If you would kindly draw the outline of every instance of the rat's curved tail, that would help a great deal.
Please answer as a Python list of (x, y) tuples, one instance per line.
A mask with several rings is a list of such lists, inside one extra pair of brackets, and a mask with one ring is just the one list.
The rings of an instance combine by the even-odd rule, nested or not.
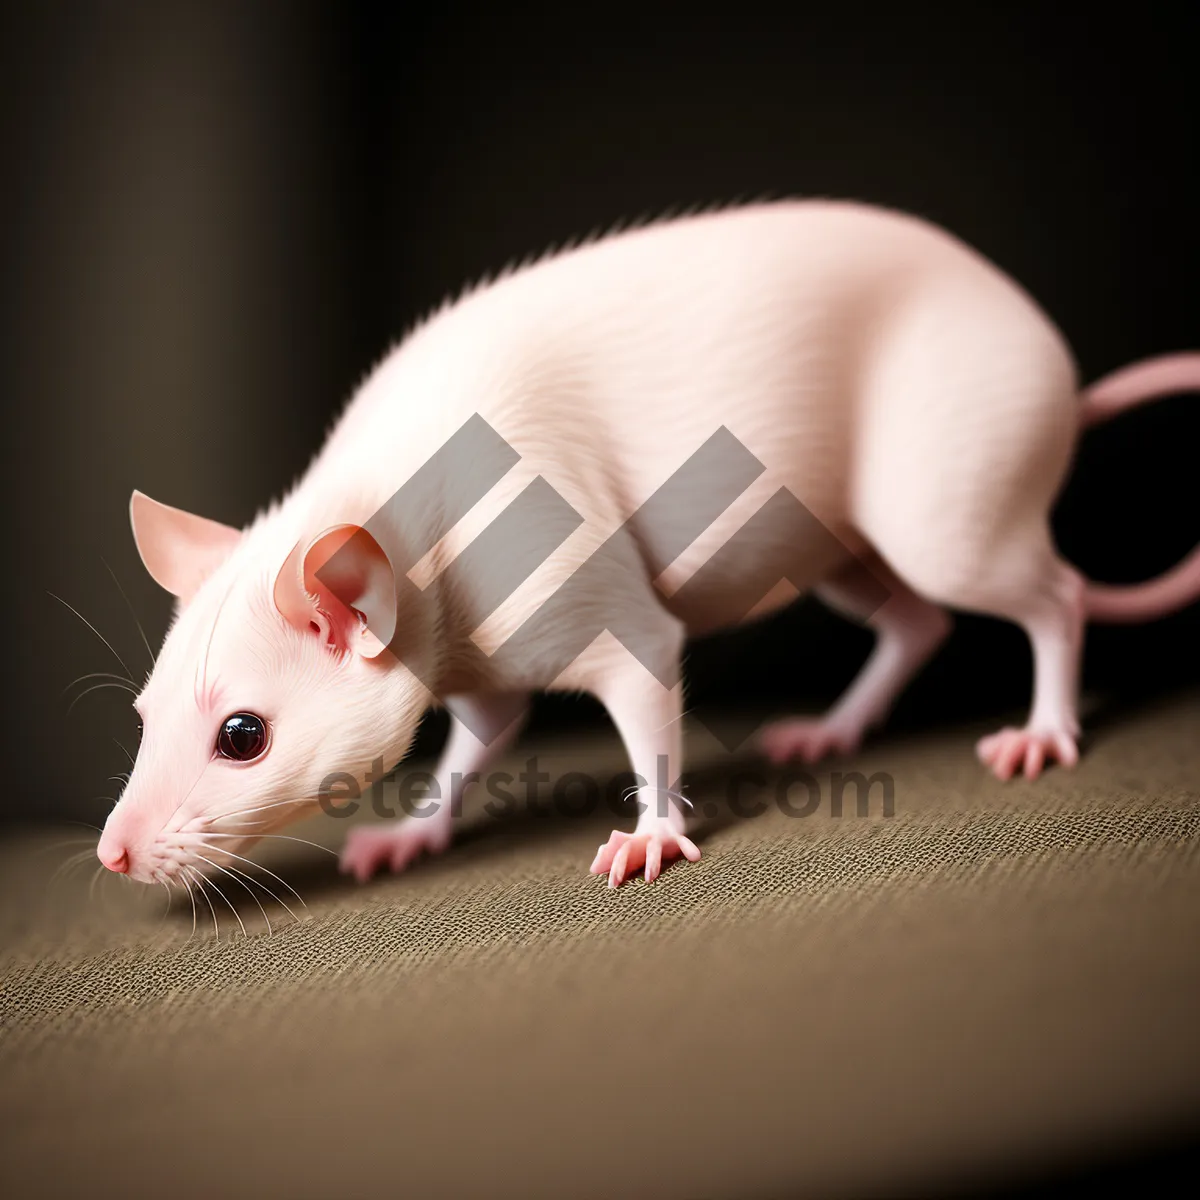
[[(1086, 429), (1150, 400), (1187, 391), (1200, 391), (1200, 352), (1168, 355), (1142, 361), (1115, 371), (1083, 391), (1081, 398), (1081, 426)], [(1180, 564), (1157, 578), (1141, 584), (1126, 586), (1114, 586), (1089, 583), (1085, 595), (1086, 614), (1089, 621), (1110, 623), (1143, 622), (1167, 615), (1200, 598), (1200, 548), (1200, 544)]]

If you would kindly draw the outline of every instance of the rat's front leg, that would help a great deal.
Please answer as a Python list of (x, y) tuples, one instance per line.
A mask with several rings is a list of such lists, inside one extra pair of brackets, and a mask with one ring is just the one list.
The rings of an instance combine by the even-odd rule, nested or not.
[(669, 689), (640, 666), (599, 694), (623, 740), (635, 777), (644, 784), (636, 789), (641, 811), (633, 833), (615, 831), (599, 849), (589, 871), (608, 875), (609, 887), (616, 887), (643, 868), (647, 883), (657, 879), (663, 864), (682, 856), (693, 862), (702, 857), (698, 848), (684, 833), (686, 800), (681, 796), (682, 750), (682, 682)]
[(363, 882), (383, 867), (399, 873), (424, 852), (437, 855), (449, 846), (463, 788), (476, 776), (486, 771), (517, 737), (529, 709), (529, 696), (524, 693), (491, 693), (451, 697), (445, 703), (453, 718), (449, 738), (434, 774), (437, 787), (431, 813), (424, 815), (411, 814), (402, 820), (368, 825), (351, 831), (341, 852), (340, 869)]

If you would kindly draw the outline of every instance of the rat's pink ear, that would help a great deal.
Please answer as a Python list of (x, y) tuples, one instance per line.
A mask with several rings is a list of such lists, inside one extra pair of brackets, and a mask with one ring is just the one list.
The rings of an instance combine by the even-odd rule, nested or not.
[(298, 543), (282, 566), (273, 589), (276, 608), (293, 627), (310, 633), (340, 650), (352, 651), (366, 658), (377, 658), (391, 641), (396, 626), (396, 585), (390, 560), (373, 536), (359, 525), (346, 524), (329, 528), (307, 544)]
[(135, 490), (130, 501), (130, 518), (136, 545), (146, 570), (158, 584), (185, 604), (205, 580), (232, 552), (241, 537), (241, 532), (235, 528), (162, 504)]

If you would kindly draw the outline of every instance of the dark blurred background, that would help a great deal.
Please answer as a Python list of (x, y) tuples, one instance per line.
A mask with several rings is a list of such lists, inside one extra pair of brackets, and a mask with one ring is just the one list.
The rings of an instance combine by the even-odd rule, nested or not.
[[(1141, 356), (1200, 346), (1200, 102), (1196, 88), (1197, 5), (1090, 6), (1084, 20), (1057, 6), (798, 6), (772, 17), (748, 7), (600, 9), (149, 1), (8, 6), (0, 16), (0, 162), (5, 173), (0, 241), (0, 387), (7, 419), (4, 509), (12, 575), (5, 583), (9, 777), (0, 812), (26, 820), (61, 814), (97, 822), (134, 726), (124, 692), (95, 691), (68, 713), (63, 688), (82, 673), (119, 669), (102, 644), (47, 591), (79, 608), (140, 675), (148, 659), (106, 560), (158, 646), (170, 605), (139, 567), (126, 507), (134, 486), (168, 503), (239, 525), (300, 474), (357, 382), (414, 319), (464, 283), (539, 248), (640, 213), (767, 193), (848, 196), (919, 212), (971, 242), (1030, 289), (1066, 333), (1089, 380)], [(1089, 435), (1056, 517), (1063, 551), (1092, 577), (1119, 582), (1151, 576), (1179, 559), (1200, 537), (1196, 479), (1200, 405), (1181, 396)], [(693, 703), (763, 702), (818, 709), (846, 685), (870, 639), (808, 601), (782, 618), (694, 648), (689, 664)], [(961, 620), (953, 640), (902, 700), (894, 725), (901, 728), (1024, 707), (1031, 691), (1029, 651), (1015, 628), (978, 618)], [(1197, 681), (1200, 607), (1150, 626), (1091, 633), (1084, 684), (1095, 692), (1133, 698)], [(542, 726), (597, 717), (589, 703), (543, 701), (536, 716)]]

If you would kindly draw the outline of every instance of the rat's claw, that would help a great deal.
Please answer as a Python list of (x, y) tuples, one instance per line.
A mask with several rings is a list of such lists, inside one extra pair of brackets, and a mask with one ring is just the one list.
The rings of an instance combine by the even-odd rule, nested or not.
[(1009, 727), (980, 740), (977, 745), (977, 754), (1000, 780), (1010, 780), (1020, 769), (1027, 779), (1037, 779), (1047, 762), (1056, 761), (1066, 767), (1073, 767), (1078, 760), (1078, 752), (1073, 735), (1063, 730), (1018, 729)]
[(681, 856), (693, 862), (700, 860), (701, 852), (691, 840), (663, 821), (630, 834), (614, 831), (609, 840), (601, 846), (590, 868), (592, 874), (607, 874), (609, 887), (616, 888), (643, 869), (646, 881), (651, 883), (660, 875), (664, 862), (668, 863)]

